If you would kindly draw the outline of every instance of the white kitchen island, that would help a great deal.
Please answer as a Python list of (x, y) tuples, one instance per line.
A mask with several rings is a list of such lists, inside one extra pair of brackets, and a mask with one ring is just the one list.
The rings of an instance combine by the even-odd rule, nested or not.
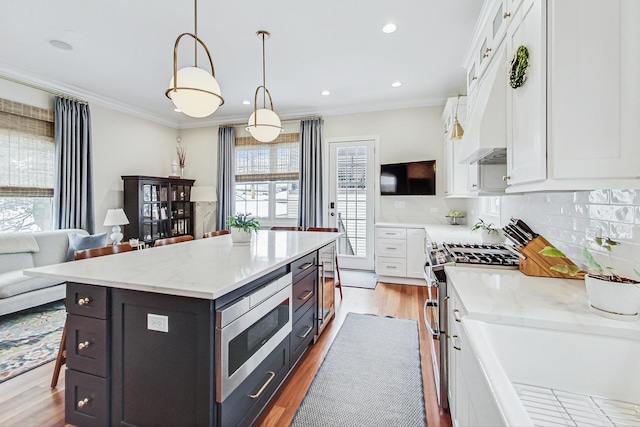
[(71, 262), (28, 270), (27, 274), (67, 280), (67, 295), (65, 405), (65, 422), (75, 425), (181, 425), (210, 426), (251, 424), (268, 403), (317, 332), (317, 310), (319, 250), (333, 244), (340, 233), (259, 231), (249, 246), (234, 246), (228, 235)]
[(518, 271), (455, 266), (445, 268), (448, 278), (448, 341), (450, 360), (449, 372), (451, 413), (454, 425), (521, 425), (640, 425), (640, 372), (635, 365), (640, 350), (640, 321), (628, 322), (604, 318), (590, 311), (583, 281), (527, 276)]

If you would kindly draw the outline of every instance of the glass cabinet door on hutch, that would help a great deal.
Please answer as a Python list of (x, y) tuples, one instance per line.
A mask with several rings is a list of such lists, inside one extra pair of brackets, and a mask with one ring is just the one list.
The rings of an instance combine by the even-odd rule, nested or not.
[(137, 238), (151, 245), (157, 239), (187, 234), (193, 235), (193, 211), (190, 199), (190, 193), (194, 180), (163, 178), (159, 177), (138, 176), (122, 176), (124, 183), (124, 209), (130, 221), (124, 228), (125, 239)]

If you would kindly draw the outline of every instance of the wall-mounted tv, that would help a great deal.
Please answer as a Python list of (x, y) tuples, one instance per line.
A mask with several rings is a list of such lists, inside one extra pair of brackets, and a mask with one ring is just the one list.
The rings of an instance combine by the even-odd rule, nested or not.
[(381, 195), (436, 195), (436, 164), (435, 160), (422, 161), (388, 164), (381, 165), (380, 182), (380, 189)]

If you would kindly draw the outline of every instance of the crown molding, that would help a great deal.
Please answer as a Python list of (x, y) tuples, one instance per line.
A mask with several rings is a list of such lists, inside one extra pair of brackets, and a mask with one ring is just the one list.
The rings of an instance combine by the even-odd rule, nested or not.
[(7, 80), (53, 94), (67, 95), (74, 98), (78, 98), (122, 113), (127, 114), (179, 130), (179, 123), (157, 115), (114, 99), (70, 85), (48, 79), (41, 76), (13, 68), (4, 64), (0, 64), (0, 78), (4, 77)]

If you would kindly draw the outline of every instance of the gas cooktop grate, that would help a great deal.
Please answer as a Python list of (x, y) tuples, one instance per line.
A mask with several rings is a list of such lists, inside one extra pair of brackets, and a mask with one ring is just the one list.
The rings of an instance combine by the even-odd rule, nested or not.
[(537, 426), (636, 426), (640, 425), (640, 405), (609, 399), (519, 383), (512, 383), (519, 397), (533, 422)]

